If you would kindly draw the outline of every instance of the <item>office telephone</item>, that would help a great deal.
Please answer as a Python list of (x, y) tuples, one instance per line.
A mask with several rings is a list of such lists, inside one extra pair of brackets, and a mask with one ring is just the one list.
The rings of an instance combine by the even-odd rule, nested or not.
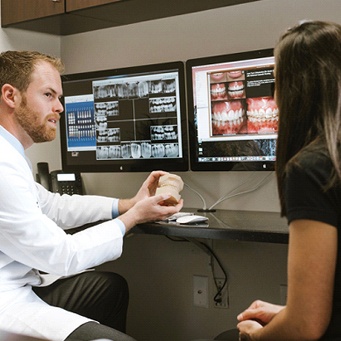
[(36, 180), (47, 189), (53, 192), (72, 195), (73, 194), (84, 194), (82, 179), (80, 173), (66, 173), (60, 170), (49, 172), (49, 168), (48, 163), (44, 162), (37, 163), (37, 168), (38, 172), (36, 176)]

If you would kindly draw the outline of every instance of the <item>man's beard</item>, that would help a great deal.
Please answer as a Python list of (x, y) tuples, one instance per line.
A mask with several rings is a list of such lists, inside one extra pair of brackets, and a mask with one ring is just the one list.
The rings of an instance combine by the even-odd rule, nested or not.
[(42, 124), (39, 123), (40, 117), (40, 113), (31, 109), (27, 106), (27, 102), (26, 97), (22, 96), (22, 101), (19, 108), (16, 110), (15, 115), (18, 122), (25, 131), (30, 137), (33, 141), (35, 143), (50, 141), (54, 140), (56, 136), (56, 129), (54, 129), (45, 124), (46, 122), (46, 118)]

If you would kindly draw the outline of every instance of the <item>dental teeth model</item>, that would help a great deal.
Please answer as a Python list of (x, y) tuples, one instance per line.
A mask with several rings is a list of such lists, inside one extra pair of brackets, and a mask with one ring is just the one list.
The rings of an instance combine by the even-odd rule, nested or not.
[(159, 186), (156, 191), (156, 195), (165, 194), (169, 194), (172, 196), (164, 202), (167, 205), (176, 205), (179, 201), (181, 197), (182, 196), (178, 193), (182, 191), (184, 185), (182, 179), (178, 176), (174, 174), (167, 174), (165, 175), (160, 177), (159, 182)]

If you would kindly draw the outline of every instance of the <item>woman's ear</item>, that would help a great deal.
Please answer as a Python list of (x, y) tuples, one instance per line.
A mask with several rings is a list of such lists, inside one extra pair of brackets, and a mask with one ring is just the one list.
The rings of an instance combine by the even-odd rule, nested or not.
[(12, 85), (5, 83), (7, 84), (4, 84), (1, 90), (1, 96), (2, 102), (6, 104), (9, 107), (13, 109), (14, 107), (15, 109), (15, 103), (18, 99), (18, 94), (20, 97), (20, 94), (18, 90), (14, 87)]

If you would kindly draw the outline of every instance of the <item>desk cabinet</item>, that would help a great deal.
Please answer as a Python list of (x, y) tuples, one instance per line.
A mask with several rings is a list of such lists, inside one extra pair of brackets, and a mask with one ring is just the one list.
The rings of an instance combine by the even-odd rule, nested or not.
[(1, 23), (2, 27), (10, 27), (34, 31), (60, 35), (66, 35), (125, 25), (143, 21), (151, 20), (200, 11), (252, 2), (261, 0), (197, 0), (193, 1), (185, 0), (1, 0)]

